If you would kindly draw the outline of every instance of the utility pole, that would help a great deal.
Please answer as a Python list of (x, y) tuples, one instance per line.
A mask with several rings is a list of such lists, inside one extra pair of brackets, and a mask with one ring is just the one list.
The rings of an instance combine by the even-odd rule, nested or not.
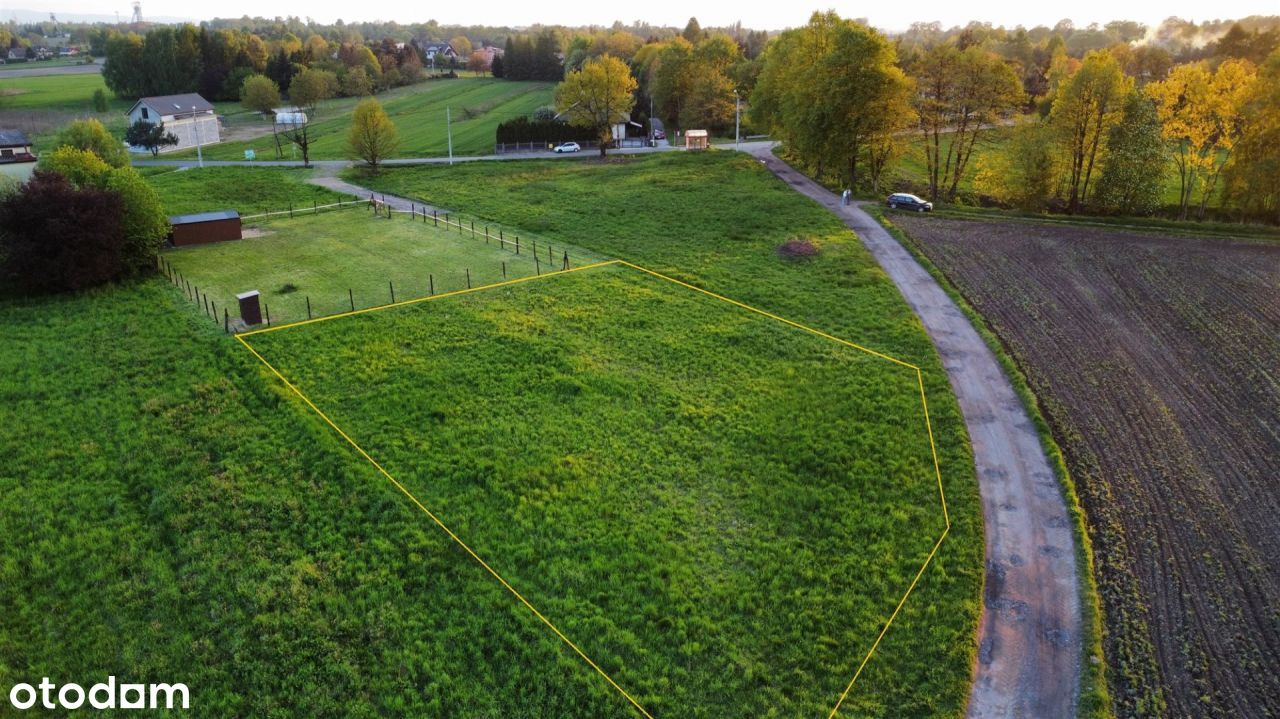
[(446, 111), (447, 134), (448, 142), (449, 164), (453, 165), (453, 154), (451, 134), (451, 108), (447, 106)]
[(203, 164), (201, 140), (199, 124), (199, 120), (197, 114), (196, 108), (194, 105), (192, 108), (193, 113), (192, 117), (195, 128), (198, 159), (198, 166), (203, 169)]
[(735, 148), (740, 150), (740, 97), (738, 92), (735, 88), (734, 92), (735, 98)]

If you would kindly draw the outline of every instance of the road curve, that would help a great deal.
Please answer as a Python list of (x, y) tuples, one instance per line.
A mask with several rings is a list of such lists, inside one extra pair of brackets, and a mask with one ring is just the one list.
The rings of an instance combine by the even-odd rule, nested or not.
[(1035, 427), (993, 353), (944, 290), (886, 230), (858, 206), (842, 206), (838, 197), (775, 157), (769, 148), (751, 148), (751, 153), (797, 191), (827, 207), (855, 231), (919, 317), (939, 353), (963, 415), (972, 445), (983, 507), (986, 547), (984, 606), (979, 625), (977, 662), (967, 715), (973, 719), (1004, 718), (1053, 719), (1075, 717), (1080, 686), (1082, 617), (1072, 522), (1060, 486), (1048, 462)]

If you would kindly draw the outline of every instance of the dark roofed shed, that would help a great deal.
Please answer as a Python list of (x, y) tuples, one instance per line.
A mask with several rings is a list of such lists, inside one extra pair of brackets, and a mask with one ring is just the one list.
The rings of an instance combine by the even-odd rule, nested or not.
[(172, 241), (175, 246), (183, 246), (241, 239), (241, 220), (237, 211), (230, 210), (169, 217), (172, 228)]

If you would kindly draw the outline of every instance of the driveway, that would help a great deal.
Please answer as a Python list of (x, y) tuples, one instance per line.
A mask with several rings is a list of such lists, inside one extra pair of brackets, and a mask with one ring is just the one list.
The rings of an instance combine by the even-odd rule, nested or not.
[(880, 224), (858, 206), (841, 206), (839, 197), (815, 183), (774, 156), (770, 148), (754, 146), (750, 152), (797, 191), (821, 203), (854, 230), (920, 318), (939, 353), (962, 412), (972, 444), (985, 521), (986, 567), (983, 611), (978, 632), (978, 657), (967, 716), (974, 718), (998, 717), (1041, 719), (1075, 717), (1080, 683), (1081, 609), (1072, 522), (1060, 486), (1045, 455), (1036, 430), (996, 357), (942, 288)]

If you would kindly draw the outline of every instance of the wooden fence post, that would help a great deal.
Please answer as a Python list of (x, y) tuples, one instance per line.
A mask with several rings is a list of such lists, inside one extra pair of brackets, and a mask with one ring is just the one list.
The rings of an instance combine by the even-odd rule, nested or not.
[(229, 333), (229, 314), (227, 308), (224, 308), (224, 333)]
[(349, 302), (352, 313), (355, 309), (354, 305), (353, 292), (349, 287)]
[(434, 284), (433, 275), (429, 273), (429, 295), (434, 295)]
[(469, 272), (469, 268), (467, 268), (466, 271), (466, 276), (467, 288), (471, 290), (471, 281)]
[(311, 305), (309, 300), (309, 296), (304, 297), (306, 301), (306, 305), (308, 320), (312, 319), (312, 314)]
[(393, 305), (395, 302), (394, 287), (392, 281), (389, 280), (389, 286), (391, 302)]
[(502, 269), (502, 275), (504, 280), (507, 279), (507, 275), (505, 261), (501, 261)]

